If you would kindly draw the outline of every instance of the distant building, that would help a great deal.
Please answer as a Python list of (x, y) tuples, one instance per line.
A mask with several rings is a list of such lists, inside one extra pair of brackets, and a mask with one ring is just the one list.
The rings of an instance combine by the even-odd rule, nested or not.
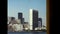
[(27, 27), (28, 29), (28, 24), (24, 24), (24, 28)]
[(15, 20), (15, 17), (11, 17), (11, 20)]
[(28, 25), (28, 22), (24, 22), (23, 27), (24, 29), (25, 25)]
[(24, 22), (24, 24), (28, 24), (28, 22)]
[(29, 25), (30, 23), (30, 30), (35, 30), (36, 27), (38, 27), (38, 11), (36, 10), (30, 9), (29, 20), (30, 18), (29, 22), (30, 20)]
[(14, 24), (12, 25), (13, 31), (17, 31), (18, 32), (23, 31), (23, 25), (21, 24)]
[(23, 17), (22, 13), (18, 13), (18, 19), (21, 19), (21, 24), (23, 24), (22, 21), (22, 15)]
[(21, 20), (20, 19), (16, 19), (17, 23), (17, 24), (21, 24)]
[(38, 18), (38, 27), (42, 27), (42, 18)]
[(9, 24), (8, 27), (8, 31), (10, 31), (8, 32), (13, 31), (12, 26), (12, 24)]
[(29, 24), (23, 24), (24, 31), (25, 30), (27, 29), (25, 28), (29, 29)]
[(24, 24), (24, 18), (22, 18), (22, 24)]
[(12, 20), (11, 22), (10, 20), (10, 24), (17, 24), (17, 21), (16, 20)]
[(15, 17), (8, 17), (8, 24), (12, 23), (10, 22), (13, 21), (15, 20)]

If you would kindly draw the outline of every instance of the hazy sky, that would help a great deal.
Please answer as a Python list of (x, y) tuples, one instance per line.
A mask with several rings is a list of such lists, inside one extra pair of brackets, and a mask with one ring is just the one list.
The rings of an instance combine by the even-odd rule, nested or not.
[(25, 21), (29, 22), (29, 9), (37, 9), (39, 13), (39, 17), (41, 17), (43, 22), (42, 21), (43, 25), (46, 25), (46, 0), (8, 0), (8, 16), (11, 17), (13, 16), (14, 17), (17, 19), (18, 17), (18, 12), (22, 12), (23, 14), (24, 19), (25, 17)]

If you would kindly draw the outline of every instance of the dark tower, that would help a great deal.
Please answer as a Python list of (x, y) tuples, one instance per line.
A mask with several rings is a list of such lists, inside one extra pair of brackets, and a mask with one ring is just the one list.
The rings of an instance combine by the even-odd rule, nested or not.
[(34, 31), (37, 26), (38, 28), (38, 11), (37, 10), (33, 10), (33, 29)]
[(22, 24), (22, 13), (18, 13), (18, 19), (20, 19), (21, 20), (21, 24)]

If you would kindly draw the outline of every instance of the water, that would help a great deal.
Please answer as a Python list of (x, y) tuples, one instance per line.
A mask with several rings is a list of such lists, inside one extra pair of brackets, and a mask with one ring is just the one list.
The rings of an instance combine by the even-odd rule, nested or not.
[(8, 34), (48, 34), (45, 32), (8, 32)]

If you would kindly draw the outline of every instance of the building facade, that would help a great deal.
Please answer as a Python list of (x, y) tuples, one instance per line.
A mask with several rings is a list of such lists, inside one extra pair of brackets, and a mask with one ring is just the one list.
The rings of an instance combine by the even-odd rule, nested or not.
[(15, 17), (8, 17), (8, 20), (7, 24), (10, 24), (12, 20), (13, 22), (15, 19)]
[(16, 19), (17, 24), (21, 24), (21, 20), (20, 19)]
[(18, 32), (23, 31), (23, 25), (21, 24), (14, 24), (12, 25), (13, 31), (18, 31), (16, 32), (20, 31)]
[(42, 27), (42, 18), (38, 18), (38, 27)]
[(23, 17), (22, 13), (18, 13), (18, 19), (20, 19), (21, 20), (21, 24), (22, 24), (22, 15)]
[(29, 18), (30, 23), (29, 21), (30, 26), (30, 30), (35, 30), (36, 27), (38, 27), (38, 11), (36, 10), (30, 9), (30, 15), (29, 16), (30, 20)]
[(24, 18), (22, 18), (22, 24), (24, 24)]

